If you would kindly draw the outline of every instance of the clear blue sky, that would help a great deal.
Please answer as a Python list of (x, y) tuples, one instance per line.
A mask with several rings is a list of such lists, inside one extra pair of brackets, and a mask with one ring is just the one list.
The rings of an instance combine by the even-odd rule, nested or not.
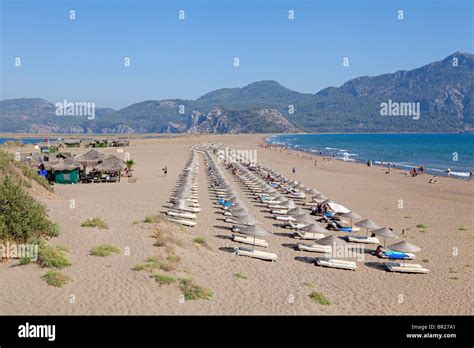
[[(314, 93), (327, 86), (338, 86), (352, 78), (364, 75), (375, 75), (403, 69), (411, 69), (442, 58), (460, 49), (473, 53), (473, 0), (314, 0), (310, 1), (266, 0), (191, 0), (187, 1), (115, 0), (1, 0), (1, 99), (25, 97), (41, 97), (54, 103), (61, 100), (96, 102), (96, 106), (119, 108), (144, 100), (173, 98), (194, 99), (212, 90), (225, 87), (241, 87), (258, 80), (276, 80), (288, 88), (302, 92)], [(122, 67), (124, 57), (131, 57), (131, 68)], [(342, 58), (350, 57), (350, 67), (342, 67)], [(22, 57), (21, 69), (14, 66), (15, 57)], [(397, 20), (398, 9), (404, 10), (405, 20)], [(233, 67), (233, 57), (240, 57), (240, 68)], [(76, 10), (76, 21), (68, 18), (70, 9)], [(295, 20), (288, 20), (288, 10), (295, 10)], [(179, 20), (178, 12), (185, 9), (186, 20)]]

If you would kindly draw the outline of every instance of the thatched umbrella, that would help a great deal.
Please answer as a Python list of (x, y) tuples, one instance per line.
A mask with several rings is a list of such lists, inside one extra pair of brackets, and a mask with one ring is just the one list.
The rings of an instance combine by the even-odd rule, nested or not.
[(370, 219), (366, 219), (361, 221), (360, 221), (355, 224), (357, 226), (366, 228), (366, 237), (368, 234), (368, 230), (371, 229), (377, 229), (382, 228), (379, 226), (374, 222)]
[(347, 243), (343, 240), (339, 238), (332, 235), (316, 240), (317, 243), (323, 245), (347, 245)]
[(296, 221), (305, 224), (312, 224), (316, 221), (313, 219), (312, 219), (310, 215), (306, 213), (303, 214), (292, 216)]
[(374, 230), (372, 233), (379, 236), (384, 237), (384, 249), (386, 244), (386, 239), (387, 237), (392, 238), (399, 238), (399, 236), (393, 231), (388, 228), (384, 227), (384, 228)]
[(291, 209), (297, 206), (296, 205), (293, 200), (288, 200), (286, 201), (285, 201), (279, 204), (281, 206), (286, 208)]
[(244, 215), (236, 218), (235, 220), (237, 224), (246, 225), (253, 225), (258, 224), (258, 221), (251, 215)]
[(353, 225), (352, 223), (353, 219), (360, 219), (361, 217), (361, 216), (354, 212), (349, 212), (347, 213), (343, 213), (340, 215), (341, 217), (350, 218), (351, 226)]
[(347, 243), (343, 240), (332, 235), (316, 240), (317, 243), (323, 245), (327, 245), (331, 246), (331, 250), (334, 257), (334, 250), (337, 245), (347, 247)]
[(258, 225), (252, 225), (241, 229), (239, 232), (244, 234), (249, 235), (254, 237), (254, 240), (253, 249), (255, 249), (255, 245), (256, 237), (263, 237), (269, 234), (269, 232), (265, 230), (262, 226)]
[[(405, 241), (401, 241), (388, 247), (391, 251), (392, 250), (405, 253), (413, 253), (417, 252), (421, 250), (421, 248), (417, 246)], [(403, 265), (405, 261), (403, 258)]]
[(315, 223), (312, 223), (302, 228), (301, 230), (306, 232), (319, 233), (326, 233), (327, 231), (326, 229), (319, 224)]
[(297, 208), (293, 208), (287, 211), (287, 215), (293, 216), (298, 215), (304, 214), (308, 212), (304, 210), (300, 207), (295, 207)]

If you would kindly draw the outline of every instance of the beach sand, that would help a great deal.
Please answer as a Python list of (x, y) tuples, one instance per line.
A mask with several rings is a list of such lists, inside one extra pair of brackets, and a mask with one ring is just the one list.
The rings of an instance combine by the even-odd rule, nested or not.
[[(72, 265), (61, 271), (73, 280), (61, 288), (50, 287), (40, 278), (47, 270), (35, 264), (17, 267), (17, 261), (0, 264), (0, 314), (253, 314), (328, 315), (439, 314), (473, 314), (473, 267), (474, 195), (473, 182), (438, 177), (440, 184), (427, 184), (431, 176), (406, 177), (403, 172), (394, 170), (389, 175), (380, 167), (369, 168), (362, 164), (318, 160), (318, 166), (314, 168), (314, 161), (296, 154), (258, 147), (264, 135), (202, 135), (158, 139), (133, 139), (131, 147), (125, 149), (136, 163), (134, 171), (137, 183), (99, 184), (55, 185), (55, 194), (33, 194), (48, 206), (50, 218), (60, 225), (61, 235), (51, 240), (51, 244), (65, 246)], [(273, 235), (264, 238), (269, 242), (268, 251), (278, 254), (278, 261), (273, 263), (234, 255), (230, 248), (240, 245), (228, 239), (231, 234), (211, 200), (202, 158), (199, 173), (199, 201), (202, 208), (194, 228), (172, 228), (174, 237), (181, 241), (174, 248), (180, 259), (172, 275), (193, 279), (198, 284), (213, 291), (211, 300), (180, 301), (180, 291), (177, 284), (159, 286), (148, 272), (131, 270), (134, 266), (163, 251), (154, 244), (155, 224), (139, 223), (148, 215), (156, 215), (165, 210), (172, 189), (189, 156), (189, 145), (208, 141), (222, 141), (232, 149), (257, 150), (257, 160), (324, 193), (328, 197), (382, 226), (391, 227), (397, 232), (406, 231), (402, 239), (421, 247), (416, 261), (432, 271), (425, 275), (391, 273), (380, 269), (381, 260), (367, 253), (355, 272), (316, 267), (312, 261), (317, 254), (295, 251), (291, 246), (299, 241), (290, 237), (290, 232), (275, 226), (275, 221), (242, 191), (229, 171), (224, 171), (256, 216)], [(89, 255), (90, 248), (100, 244), (111, 244), (121, 249), (122, 253), (102, 258)], [(86, 219), (97, 216), (107, 222), (110, 229), (85, 228), (80, 226)], [(315, 303), (307, 296), (314, 291), (320, 292), (332, 302), (326, 306)], [(192, 241), (196, 237), (205, 238), (207, 246), (197, 244)], [(166, 165), (170, 171), (163, 178), (161, 169)], [(236, 272), (245, 275), (247, 279), (236, 278)], [(116, 153), (116, 149), (104, 149), (108, 153)], [(424, 224), (427, 228), (416, 228), (417, 224)], [(296, 175), (291, 173), (292, 166), (296, 168)], [(388, 245), (400, 240), (388, 240)], [(339, 232), (327, 232), (341, 236)]]

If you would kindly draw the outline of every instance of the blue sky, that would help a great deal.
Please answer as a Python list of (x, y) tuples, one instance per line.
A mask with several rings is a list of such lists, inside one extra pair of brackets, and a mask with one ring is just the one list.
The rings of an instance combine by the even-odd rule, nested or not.
[[(302, 92), (314, 93), (327, 86), (338, 86), (352, 78), (415, 68), (461, 50), (473, 53), (473, 6), (471, 0), (319, 0), (305, 1), (271, 0), (191, 0), (187, 1), (115, 0), (1, 0), (1, 98), (38, 97), (54, 102), (63, 100), (96, 102), (97, 106), (119, 108), (144, 100), (173, 98), (194, 99), (212, 90), (225, 87), (241, 87), (258, 80), (276, 80), (288, 88)], [(240, 57), (240, 68), (233, 67), (233, 57)], [(76, 10), (76, 20), (69, 20), (69, 10)], [(295, 20), (288, 20), (288, 10), (295, 10)], [(404, 10), (404, 20), (397, 20), (397, 10)], [(349, 57), (349, 67), (342, 67), (342, 57)], [(131, 67), (123, 66), (124, 57), (130, 57)], [(185, 10), (185, 20), (178, 20), (179, 10)], [(14, 65), (17, 56), (23, 65), (19, 68)]]

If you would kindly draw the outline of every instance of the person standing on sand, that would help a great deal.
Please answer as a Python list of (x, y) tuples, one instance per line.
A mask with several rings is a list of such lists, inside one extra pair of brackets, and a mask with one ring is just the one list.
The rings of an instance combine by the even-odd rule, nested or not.
[(314, 164), (315, 168), (317, 165), (317, 160), (315, 159)]
[(163, 172), (163, 176), (166, 177), (167, 175), (168, 169), (166, 165), (165, 166), (162, 170)]
[(294, 175), (296, 172), (296, 170), (294, 166), (292, 169), (292, 174)]

